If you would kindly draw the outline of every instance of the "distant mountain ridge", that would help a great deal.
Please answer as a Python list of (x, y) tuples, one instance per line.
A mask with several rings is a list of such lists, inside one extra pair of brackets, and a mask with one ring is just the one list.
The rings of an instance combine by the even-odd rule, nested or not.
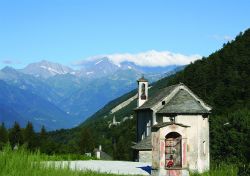
[(30, 64), (23, 69), (20, 69), (20, 70), (22, 73), (34, 75), (35, 77), (39, 77), (46, 78), (60, 74), (67, 74), (72, 72), (73, 70), (70, 68), (57, 63), (50, 62), (45, 60), (42, 60), (42, 61), (35, 63)]
[(6, 67), (0, 70), (0, 80), (2, 83), (0, 86), (7, 95), (0, 97), (0, 102), (3, 106), (0, 112), (0, 122), (5, 122), (9, 127), (15, 120), (24, 125), (28, 120), (35, 124), (37, 130), (43, 125), (50, 130), (73, 127), (82, 122), (91, 115), (111, 100), (135, 88), (136, 86), (136, 79), (145, 74), (151, 81), (155, 81), (167, 74), (173, 74), (181, 66), (171, 66), (152, 69), (154, 68), (141, 67), (129, 62), (124, 62), (119, 65), (115, 64), (105, 57), (87, 61), (85, 62), (80, 69), (76, 70), (66, 66), (44, 60), (36, 63), (32, 63), (21, 69), (15, 69), (10, 67)]
[(105, 57), (103, 57), (96, 59), (92, 60), (88, 60), (81, 64), (81, 68), (77, 70), (75, 70), (69, 67), (56, 63), (44, 60), (41, 61), (36, 63), (32, 63), (26, 66), (25, 68), (18, 70), (19, 71), (25, 74), (29, 74), (34, 76), (37, 77), (45, 78), (46, 79), (53, 76), (60, 75), (69, 74), (84, 78), (97, 78), (109, 76), (119, 71), (121, 71), (128, 70), (126, 71), (132, 70), (138, 74), (146, 74), (150, 77), (152, 75), (161, 75), (182, 66), (183, 65), (172, 65), (160, 67), (139, 66), (131, 62), (125, 61), (127, 62), (123, 62), (120, 64), (116, 64), (112, 62), (109, 58)]

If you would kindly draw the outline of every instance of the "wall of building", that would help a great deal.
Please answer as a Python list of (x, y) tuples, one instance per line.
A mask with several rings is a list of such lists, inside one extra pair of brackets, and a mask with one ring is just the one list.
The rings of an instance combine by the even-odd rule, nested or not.
[(199, 118), (201, 118), (201, 116), (191, 115), (180, 115), (176, 117), (175, 120), (176, 123), (180, 123), (185, 125), (190, 126), (187, 130), (187, 164), (190, 170), (198, 171), (198, 154), (199, 150), (198, 146), (199, 142), (199, 132)]
[(147, 124), (151, 123), (150, 124), (150, 126), (152, 126), (152, 111), (150, 110), (147, 110), (143, 111), (138, 111), (136, 117), (137, 115), (137, 142), (141, 141), (142, 137), (143, 134), (145, 139), (146, 136), (149, 136), (151, 133), (151, 127), (150, 129), (148, 132), (147, 128)]
[(152, 142), (152, 168), (156, 170), (157, 169), (159, 169), (160, 165), (160, 146), (159, 148), (160, 144), (160, 132), (159, 130), (157, 131), (152, 131), (151, 137), (153, 138), (151, 138)]
[(205, 170), (209, 170), (209, 166), (210, 162), (209, 163), (210, 157), (209, 159), (210, 154), (209, 149), (209, 125), (208, 118), (199, 118), (199, 123), (198, 121), (200, 134), (199, 136), (200, 139), (198, 148), (200, 149), (198, 155), (198, 171), (200, 172), (204, 172)]
[[(190, 126), (187, 131), (188, 141), (188, 147), (187, 145), (188, 151), (188, 162), (190, 170), (192, 170), (202, 172), (209, 169), (209, 127), (208, 118), (205, 118), (201, 115), (178, 115), (175, 120), (176, 120), (176, 123), (179, 123)], [(203, 143), (205, 140), (205, 148)]]
[(186, 128), (176, 125), (172, 125), (163, 127), (156, 132), (152, 132), (152, 141), (153, 145), (152, 154), (153, 154), (152, 167), (155, 169), (164, 169), (165, 163), (165, 136), (170, 132), (177, 132), (182, 135), (183, 140), (182, 141), (182, 151), (183, 149), (182, 158), (182, 167), (187, 168), (193, 171), (197, 171), (202, 172), (209, 169), (209, 127), (208, 118), (204, 118), (200, 115), (177, 115), (174, 122), (189, 126), (191, 126)]
[[(188, 175), (187, 154), (187, 128), (179, 126), (180, 125), (171, 125), (169, 126), (163, 127), (156, 131), (152, 131), (152, 142), (153, 146), (152, 151), (152, 168), (153, 170), (152, 175), (157, 176), (169, 175), (182, 176), (186, 176)], [(165, 162), (166, 158), (165, 157), (165, 136), (171, 132), (175, 132), (179, 133), (182, 137), (182, 144), (181, 142), (182, 148), (182, 168), (176, 169), (167, 169), (165, 168), (166, 164)]]
[(152, 162), (152, 151), (139, 151), (139, 162)]

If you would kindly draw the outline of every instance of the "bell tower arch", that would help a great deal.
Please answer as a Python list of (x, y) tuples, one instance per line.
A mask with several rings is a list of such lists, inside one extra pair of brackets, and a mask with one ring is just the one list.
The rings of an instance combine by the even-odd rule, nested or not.
[(137, 106), (139, 107), (145, 103), (148, 99), (148, 80), (144, 78), (144, 76), (141, 77), (141, 78), (137, 80), (138, 84), (138, 99)]

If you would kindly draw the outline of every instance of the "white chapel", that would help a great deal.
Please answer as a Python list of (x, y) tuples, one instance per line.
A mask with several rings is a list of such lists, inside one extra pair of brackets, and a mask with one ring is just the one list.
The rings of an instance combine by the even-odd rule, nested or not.
[(181, 83), (160, 89), (155, 93), (149, 96), (148, 91), (148, 81), (143, 77), (138, 80), (138, 106), (135, 110), (135, 114), (137, 119), (137, 144), (132, 147), (136, 152), (136, 157), (139, 162), (152, 162), (152, 175), (162, 176), (163, 175), (170, 175), (181, 176), (188, 175), (188, 170), (199, 172), (201, 173), (209, 169), (209, 123), (208, 119), (212, 108), (191, 91), (188, 87)]

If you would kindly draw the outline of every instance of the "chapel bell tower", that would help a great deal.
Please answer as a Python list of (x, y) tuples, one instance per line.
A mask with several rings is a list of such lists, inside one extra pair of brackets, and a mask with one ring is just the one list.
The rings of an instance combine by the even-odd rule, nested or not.
[(137, 106), (139, 107), (145, 103), (148, 99), (148, 80), (144, 78), (144, 76), (141, 77), (141, 78), (137, 80), (138, 84), (138, 101)]

